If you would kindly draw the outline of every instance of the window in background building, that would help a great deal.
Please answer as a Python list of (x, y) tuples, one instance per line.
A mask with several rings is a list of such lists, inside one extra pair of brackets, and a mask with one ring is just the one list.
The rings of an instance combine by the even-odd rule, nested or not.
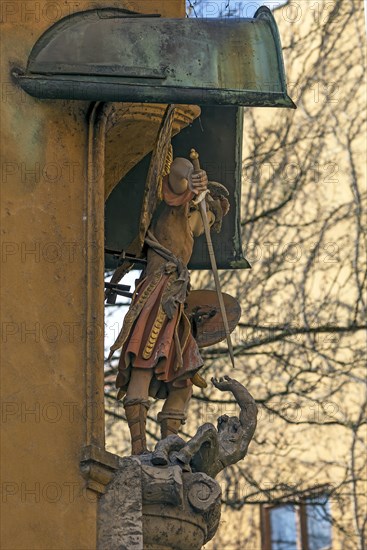
[(331, 525), (330, 506), (327, 498), (318, 496), (317, 499), (306, 499), (300, 503), (294, 504), (266, 505), (261, 507), (262, 545), (262, 550), (331, 550)]

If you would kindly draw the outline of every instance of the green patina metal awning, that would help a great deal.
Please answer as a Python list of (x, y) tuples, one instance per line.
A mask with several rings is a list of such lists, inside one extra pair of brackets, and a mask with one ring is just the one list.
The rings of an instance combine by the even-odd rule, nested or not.
[(172, 103), (208, 105), (295, 107), (287, 94), (280, 39), (276, 23), (270, 9), (261, 6), (252, 19), (169, 19), (130, 13), (119, 9), (97, 9), (76, 13), (61, 20), (47, 30), (38, 40), (31, 51), (25, 71), (18, 70), (13, 73), (24, 90), (35, 97), (55, 99), (74, 99), (108, 101)]

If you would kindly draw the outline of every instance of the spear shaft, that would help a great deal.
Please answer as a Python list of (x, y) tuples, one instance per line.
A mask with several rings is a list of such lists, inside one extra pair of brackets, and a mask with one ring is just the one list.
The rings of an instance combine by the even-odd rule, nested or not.
[[(233, 368), (235, 368), (234, 354), (229, 327), (227, 316), (222, 293), (221, 291), (218, 271), (210, 232), (210, 228), (207, 216), (205, 196), (208, 192), (204, 192), (202, 198), (199, 194), (198, 201), (193, 201), (199, 205), (205, 233), (212, 270), (222, 318), (225, 331), (229, 354), (230, 356)], [(195, 149), (191, 149), (190, 158), (196, 172), (200, 170), (199, 156)]]

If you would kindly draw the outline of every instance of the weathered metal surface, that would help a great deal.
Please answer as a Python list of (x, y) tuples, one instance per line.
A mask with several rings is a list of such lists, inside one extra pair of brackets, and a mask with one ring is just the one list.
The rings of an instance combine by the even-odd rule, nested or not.
[(280, 39), (275, 20), (269, 8), (261, 7), (252, 19), (169, 19), (145, 16), (128, 16), (122, 9), (97, 9), (78, 13), (62, 19), (43, 34), (33, 47), (25, 73), (18, 71), (15, 75), (23, 89), (39, 98), (182, 103), (206, 105), (224, 105), (296, 107), (287, 94)]
[[(220, 234), (212, 233), (212, 238), (218, 269), (249, 268), (249, 263), (243, 258), (240, 225), (240, 204), (241, 190), (243, 117), (241, 108), (233, 107), (220, 108), (214, 107), (203, 107), (201, 116), (172, 139), (174, 155), (188, 158), (192, 146), (199, 151), (203, 169), (207, 171), (209, 180), (220, 181), (228, 190), (231, 207), (229, 213), (224, 217)], [(106, 202), (105, 217), (105, 242), (108, 249), (120, 251), (126, 249), (139, 232), (139, 220), (146, 179), (149, 167), (150, 154), (143, 159), (117, 185)], [(212, 269), (205, 239), (203, 235), (195, 240), (194, 250), (189, 265), (189, 269)], [(105, 254), (106, 268), (112, 269), (118, 265), (115, 257)]]

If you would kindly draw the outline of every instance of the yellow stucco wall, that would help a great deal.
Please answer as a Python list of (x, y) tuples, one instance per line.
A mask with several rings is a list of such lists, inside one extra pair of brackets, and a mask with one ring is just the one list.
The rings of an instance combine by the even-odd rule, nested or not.
[[(82, 448), (88, 443), (89, 423), (97, 424), (96, 434), (103, 442), (103, 411), (97, 411), (97, 418), (93, 417), (90, 404), (86, 404), (86, 364), (88, 360), (85, 336), (89, 325), (94, 363), (103, 367), (103, 318), (93, 318), (94, 307), (87, 300), (100, 300), (104, 281), (91, 293), (86, 292), (89, 251), (86, 239), (93, 235), (94, 224), (103, 228), (103, 219), (88, 220), (87, 155), (88, 134), (87, 115), (90, 106), (87, 102), (38, 100), (26, 95), (13, 82), (10, 75), (13, 67), (24, 67), (33, 44), (48, 27), (69, 13), (96, 7), (122, 7), (148, 13), (159, 12), (166, 16), (184, 16), (184, 0), (113, 1), (109, 2), (28, 0), (5, 1), (1, 1), (2, 42), (1, 162), (2, 254), (1, 258), (2, 398), (2, 521), (1, 548), (5, 550), (92, 549), (96, 547), (96, 493), (86, 489), (79, 465)], [(97, 389), (96, 402), (101, 402), (103, 386)], [(102, 234), (98, 228), (97, 245)]]

